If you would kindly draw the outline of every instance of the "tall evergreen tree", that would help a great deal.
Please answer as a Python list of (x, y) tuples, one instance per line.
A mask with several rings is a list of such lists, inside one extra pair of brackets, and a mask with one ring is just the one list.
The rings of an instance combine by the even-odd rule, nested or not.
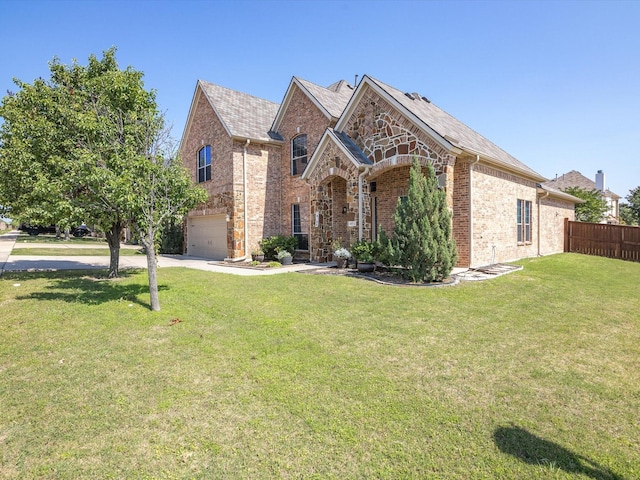
[(457, 252), (451, 229), (451, 215), (447, 206), (445, 191), (440, 189), (432, 165), (427, 165), (427, 175), (423, 174), (419, 161), (416, 157), (411, 167), (407, 198), (399, 200), (393, 217), (395, 225), (389, 244), (386, 249), (393, 263), (402, 267), (400, 271), (402, 276), (416, 282), (441, 281), (450, 275), (457, 258)]

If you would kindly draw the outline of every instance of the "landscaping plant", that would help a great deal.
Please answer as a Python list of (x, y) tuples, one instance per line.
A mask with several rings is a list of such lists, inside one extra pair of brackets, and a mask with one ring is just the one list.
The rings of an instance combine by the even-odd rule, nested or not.
[(418, 159), (415, 157), (411, 167), (407, 198), (399, 198), (393, 218), (395, 225), (391, 237), (387, 239), (385, 234), (379, 236), (379, 248), (388, 263), (401, 268), (396, 269), (400, 275), (414, 282), (426, 282), (441, 281), (448, 277), (456, 262), (457, 253), (451, 227), (451, 215), (447, 205), (445, 190), (439, 189), (433, 166), (427, 164), (425, 177)]

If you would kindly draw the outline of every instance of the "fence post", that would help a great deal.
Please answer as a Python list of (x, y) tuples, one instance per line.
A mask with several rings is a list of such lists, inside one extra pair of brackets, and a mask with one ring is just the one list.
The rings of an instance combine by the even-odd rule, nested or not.
[(569, 220), (566, 216), (564, 222), (564, 252), (569, 252), (570, 250), (570, 237)]

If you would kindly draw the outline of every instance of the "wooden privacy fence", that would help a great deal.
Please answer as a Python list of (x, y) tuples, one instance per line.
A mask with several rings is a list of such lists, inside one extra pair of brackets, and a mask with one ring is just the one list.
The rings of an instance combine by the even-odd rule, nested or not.
[(640, 227), (579, 222), (570, 221), (565, 218), (565, 244), (564, 251), (619, 259), (640, 262)]

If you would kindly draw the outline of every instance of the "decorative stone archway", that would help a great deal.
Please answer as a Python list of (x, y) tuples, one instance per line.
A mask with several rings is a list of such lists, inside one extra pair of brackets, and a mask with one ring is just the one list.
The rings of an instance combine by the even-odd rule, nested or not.
[(342, 150), (335, 144), (329, 143), (316, 163), (308, 178), (310, 189), (311, 211), (310, 250), (310, 257), (312, 261), (324, 262), (332, 260), (332, 242), (340, 240), (342, 244), (347, 247), (358, 239), (358, 178), (359, 170), (352, 160), (347, 158)]

